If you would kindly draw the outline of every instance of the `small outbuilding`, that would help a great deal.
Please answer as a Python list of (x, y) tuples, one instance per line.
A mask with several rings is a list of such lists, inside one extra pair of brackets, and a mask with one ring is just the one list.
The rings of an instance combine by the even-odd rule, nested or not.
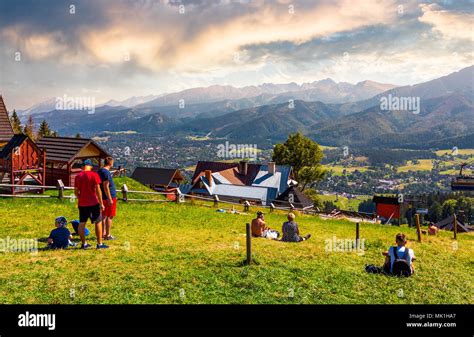
[(139, 182), (144, 185), (149, 187), (157, 191), (170, 192), (168, 196), (169, 199), (174, 200), (175, 198), (175, 191), (179, 186), (185, 179), (182, 173), (177, 169), (160, 168), (146, 167), (137, 167), (132, 174), (131, 178)]
[[(442, 230), (454, 231), (454, 216), (452, 215), (440, 221), (434, 225), (437, 227)], [(474, 231), (474, 227), (463, 224), (460, 220), (456, 218), (457, 226), (457, 232), (469, 232)]]
[(99, 167), (103, 165), (103, 160), (110, 155), (92, 139), (83, 138), (61, 137), (43, 137), (37, 143), (38, 148), (46, 150), (46, 184), (54, 186), (60, 178), (66, 186), (74, 186), (75, 177), (80, 173), (82, 160), (87, 159), (91, 159), (95, 167)]
[(400, 212), (401, 204), (399, 201), (398, 197), (382, 196), (374, 196), (373, 201), (376, 205), (376, 214), (381, 217), (388, 219), (394, 219), (392, 218), (399, 219), (400, 217)]
[(310, 209), (314, 207), (314, 202), (304, 194), (304, 193), (294, 186), (290, 186), (281, 194), (277, 197), (273, 203), (276, 205), (286, 207), (291, 207), (291, 205), (296, 209)]
[(46, 180), (45, 175), (46, 157), (44, 152), (27, 136), (23, 134), (17, 134), (12, 137), (9, 142), (0, 149), (0, 182), (4, 184), (9, 184), (13, 186), (1, 190), (13, 194), (35, 190), (39, 192), (44, 191), (41, 189), (16, 187), (22, 185), (45, 185)]

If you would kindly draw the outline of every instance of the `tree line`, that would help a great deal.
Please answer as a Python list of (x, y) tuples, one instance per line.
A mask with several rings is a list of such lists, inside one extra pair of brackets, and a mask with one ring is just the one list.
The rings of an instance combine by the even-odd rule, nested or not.
[[(44, 120), (40, 123), (37, 130), (32, 115), (30, 114), (25, 124), (23, 125), (15, 109), (10, 116), (11, 125), (15, 134), (24, 134), (33, 140), (38, 140), (44, 137), (58, 137), (59, 135), (57, 131), (52, 130), (48, 122)], [(81, 138), (80, 133), (77, 133), (75, 137), (77, 138)]]

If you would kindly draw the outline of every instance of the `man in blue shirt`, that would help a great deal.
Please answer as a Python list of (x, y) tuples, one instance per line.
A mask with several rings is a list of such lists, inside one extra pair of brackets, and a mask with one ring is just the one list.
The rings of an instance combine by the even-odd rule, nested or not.
[(67, 219), (62, 216), (55, 219), (55, 223), (56, 229), (52, 230), (48, 238), (48, 247), (56, 249), (62, 249), (67, 248), (70, 244), (71, 232), (66, 228), (67, 224)]
[(113, 157), (106, 157), (104, 165), (98, 172), (99, 176), (101, 180), (101, 186), (103, 202), (105, 208), (102, 213), (103, 221), (102, 219), (103, 232), (103, 236), (104, 240), (111, 240), (115, 239), (110, 232), (112, 224), (112, 221), (116, 214), (116, 190), (112, 175), (109, 170), (113, 167), (114, 161)]

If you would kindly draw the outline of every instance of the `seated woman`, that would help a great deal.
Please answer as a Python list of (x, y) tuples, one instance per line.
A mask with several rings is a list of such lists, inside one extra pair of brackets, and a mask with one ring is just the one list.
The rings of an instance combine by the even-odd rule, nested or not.
[(311, 237), (311, 233), (303, 237), (299, 235), (299, 229), (297, 223), (293, 220), (295, 220), (295, 215), (292, 213), (288, 213), (287, 217), (288, 221), (283, 223), (282, 230), (283, 235), (282, 237), (282, 241), (287, 242), (299, 242), (307, 240)]

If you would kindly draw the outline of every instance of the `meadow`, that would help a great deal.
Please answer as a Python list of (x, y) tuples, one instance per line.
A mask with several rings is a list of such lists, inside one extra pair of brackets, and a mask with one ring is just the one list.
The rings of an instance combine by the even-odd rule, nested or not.
[[(0, 252), (0, 303), (87, 303), (254, 303), (294, 304), (415, 303), (473, 303), (474, 265), (474, 234), (458, 234), (458, 242), (453, 241), (452, 232), (443, 232), (435, 237), (424, 236), (421, 243), (416, 242), (415, 230), (405, 226), (401, 228), (374, 224), (360, 224), (364, 251), (331, 252), (327, 245), (335, 239), (354, 239), (355, 224), (347, 221), (325, 220), (309, 215), (298, 215), (297, 219), (302, 234), (311, 233), (313, 238), (305, 242), (297, 244), (261, 239), (252, 239), (254, 258), (257, 263), (247, 266), (242, 265), (245, 255), (245, 223), (251, 221), (253, 214), (234, 214), (217, 212), (216, 208), (193, 204), (120, 202), (113, 232), (118, 240), (108, 241), (110, 250), (82, 250), (75, 248), (61, 251), (41, 250), (35, 253), (10, 251)], [(62, 214), (70, 220), (77, 218), (76, 204), (70, 200), (46, 199), (2, 199), (0, 201), (0, 239), (46, 238), (53, 227), (54, 218)], [(410, 278), (400, 278), (369, 274), (364, 271), (365, 264), (381, 264), (383, 260), (381, 253), (393, 244), (395, 234), (401, 231), (406, 232), (417, 257), (415, 275)], [(285, 217), (283, 211), (266, 214), (268, 225), (280, 230)], [(89, 241), (95, 245), (93, 229)], [(45, 247), (42, 239), (39, 248)]]

